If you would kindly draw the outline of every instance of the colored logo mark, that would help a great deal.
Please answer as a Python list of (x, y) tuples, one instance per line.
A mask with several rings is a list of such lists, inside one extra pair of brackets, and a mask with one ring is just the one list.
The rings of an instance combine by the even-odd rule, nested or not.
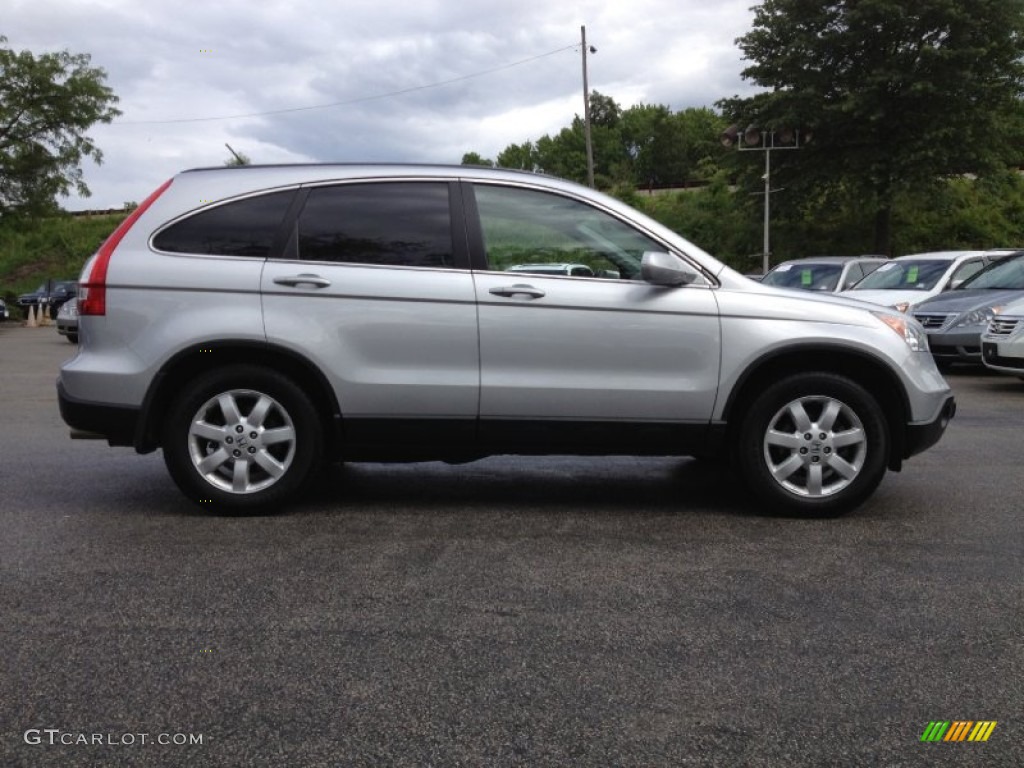
[(952, 742), (973, 741), (987, 741), (995, 728), (997, 721), (931, 721), (922, 734), (920, 740), (924, 742), (930, 742), (947, 741)]

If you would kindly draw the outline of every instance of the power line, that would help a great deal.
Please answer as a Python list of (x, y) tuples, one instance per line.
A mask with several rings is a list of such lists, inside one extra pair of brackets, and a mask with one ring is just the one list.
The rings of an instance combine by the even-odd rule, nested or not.
[(571, 45), (508, 64), (447, 80), (412, 87), (391, 92), (330, 103), (242, 114), (207, 117), (170, 119), (164, 120), (144, 120), (114, 121), (113, 125), (141, 125), (194, 123), (267, 116), (337, 107), (394, 97), (428, 89), (436, 88), (480, 77), (502, 71), (579, 47), (578, 42)]

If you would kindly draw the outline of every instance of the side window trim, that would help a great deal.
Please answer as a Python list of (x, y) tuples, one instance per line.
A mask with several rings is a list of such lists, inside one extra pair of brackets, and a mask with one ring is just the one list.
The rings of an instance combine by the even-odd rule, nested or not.
[(308, 186), (302, 186), (298, 190), (292, 201), (290, 206), (274, 239), (272, 247), (272, 253), (280, 254), (279, 258), (287, 260), (297, 260), (297, 220), (309, 194)]
[(453, 253), (453, 264), (452, 269), (465, 271), (470, 269), (470, 251), (466, 206), (462, 186), (456, 179), (448, 182), (449, 204), (449, 216)]
[(467, 244), (469, 249), (469, 268), (476, 271), (488, 271), (489, 267), (486, 256), (486, 249), (480, 217), (476, 200), (474, 184), (462, 180), (459, 184), (461, 192), (461, 199), (463, 211)]

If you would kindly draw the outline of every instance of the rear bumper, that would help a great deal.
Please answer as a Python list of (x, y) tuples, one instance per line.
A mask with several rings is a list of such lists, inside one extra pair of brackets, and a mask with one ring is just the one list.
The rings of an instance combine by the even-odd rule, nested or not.
[(906, 431), (906, 436), (904, 445), (903, 458), (908, 458), (924, 451), (937, 443), (942, 436), (951, 419), (956, 415), (956, 404), (954, 396), (950, 395), (946, 400), (935, 419), (927, 423), (908, 424)]
[(58, 377), (57, 386), (59, 407), (61, 416), (65, 422), (73, 429), (99, 434), (106, 438), (110, 446), (134, 446), (136, 430), (140, 419), (140, 410), (136, 408), (97, 403), (75, 399), (66, 392), (62, 381)]

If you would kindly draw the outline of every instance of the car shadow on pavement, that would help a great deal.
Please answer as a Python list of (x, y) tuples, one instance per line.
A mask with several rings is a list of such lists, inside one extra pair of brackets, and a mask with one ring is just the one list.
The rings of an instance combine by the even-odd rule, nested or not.
[(401, 508), (428, 511), (474, 508), (482, 510), (516, 508), (523, 511), (585, 510), (589, 512), (676, 514), (705, 512), (742, 515), (758, 514), (756, 506), (739, 484), (734, 472), (724, 464), (688, 459), (660, 459), (549, 457), (540, 458), (496, 457), (454, 466), (438, 462), (415, 464), (331, 464), (318, 476), (306, 498), (294, 507), (307, 512), (364, 511)]

